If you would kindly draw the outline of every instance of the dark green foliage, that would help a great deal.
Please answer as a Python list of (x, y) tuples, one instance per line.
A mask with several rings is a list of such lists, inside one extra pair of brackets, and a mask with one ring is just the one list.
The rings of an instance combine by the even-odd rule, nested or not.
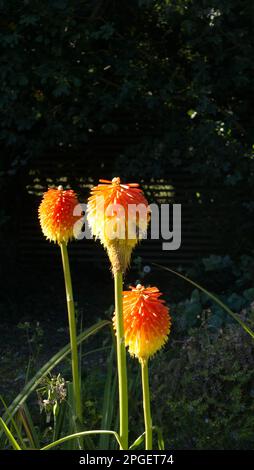
[[(254, 355), (253, 340), (239, 328), (232, 325), (211, 334), (211, 330), (207, 322), (203, 321), (199, 329), (193, 329), (188, 337), (171, 339), (171, 344), (167, 353), (160, 354), (151, 364), (151, 379), (153, 386), (154, 423), (162, 427), (166, 448), (187, 449), (252, 449), (254, 443), (253, 432), (254, 420), (253, 415), (254, 407), (253, 403), (254, 385)], [(254, 318), (252, 309), (252, 323)]]
[[(0, 172), (9, 185), (10, 195), (13, 188), (6, 176), (12, 177), (21, 172), (23, 181), (18, 185), (24, 188), (29, 163), (54, 156), (56, 160), (82, 165), (86, 175), (110, 177), (114, 171), (129, 177), (170, 177), (173, 170), (192, 174), (193, 188), (185, 189), (187, 200), (194, 200), (203, 205), (205, 222), (218, 239), (224, 235), (226, 244), (231, 233), (235, 234), (230, 241), (231, 248), (238, 252), (243, 246), (248, 249), (252, 238), (253, 194), (253, 161), (252, 156), (253, 116), (251, 99), (253, 67), (253, 45), (251, 41), (252, 2), (248, 0), (203, 0), (197, 3), (193, 0), (132, 1), (124, 2), (63, 0), (44, 2), (37, 0), (0, 0), (1, 22), (0, 42), (1, 46), (0, 91), (1, 122), (0, 135), (2, 151)], [(207, 213), (206, 204), (212, 201), (217, 212)], [(103, 151), (94, 150), (94, 145), (99, 143)], [(249, 195), (246, 200), (246, 186)]]
[(196, 2), (187, 0), (172, 1), (88, 2), (64, 0), (45, 2), (33, 1), (1, 0), (1, 47), (2, 51), (1, 84), (2, 127), (1, 136), (4, 147), (17, 156), (11, 161), (13, 169), (28, 156), (63, 147), (81, 150), (91, 133), (98, 137), (102, 134), (119, 135), (126, 133), (136, 136), (137, 145), (132, 144), (128, 150), (130, 161), (129, 172), (138, 174), (137, 164), (147, 175), (170, 173), (170, 166), (184, 165), (193, 171), (216, 177), (223, 174), (228, 185), (234, 185), (243, 178), (243, 171), (248, 167), (252, 141), (251, 137), (252, 111), (250, 100), (252, 62), (253, 52), (250, 40), (251, 30), (251, 2), (241, 0)]
[[(217, 294), (222, 301), (235, 313), (239, 313), (246, 310), (254, 301), (253, 277), (254, 273), (254, 261), (253, 256), (241, 256), (238, 262), (235, 262), (228, 256), (211, 255), (207, 258), (205, 258), (195, 264), (188, 272), (188, 276), (192, 279), (203, 284), (210, 291)], [(219, 306), (210, 300), (208, 296), (194, 288), (187, 298), (173, 305), (171, 301), (172, 309), (175, 313), (176, 319), (175, 327), (182, 331), (188, 331), (189, 328), (201, 325), (201, 313), (206, 309), (208, 320), (208, 326), (212, 329), (217, 329), (226, 324), (234, 322), (230, 316)]]

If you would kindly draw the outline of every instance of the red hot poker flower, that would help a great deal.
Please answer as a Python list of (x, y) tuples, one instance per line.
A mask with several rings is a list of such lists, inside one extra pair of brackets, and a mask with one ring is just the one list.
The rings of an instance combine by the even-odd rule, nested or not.
[(132, 251), (138, 241), (146, 231), (149, 219), (149, 212), (148, 203), (142, 191), (137, 183), (130, 183), (122, 184), (119, 177), (115, 177), (110, 181), (101, 179), (99, 185), (91, 188), (91, 195), (88, 200), (87, 215), (88, 221), (94, 236), (99, 239), (107, 250), (113, 267), (113, 271), (120, 271), (124, 272), (129, 262)]
[(77, 204), (79, 204), (76, 194), (73, 190), (63, 190), (62, 186), (59, 186), (57, 190), (51, 188), (43, 194), (43, 198), (39, 207), (39, 218), (42, 231), (46, 238), (52, 241), (59, 243), (65, 242), (66, 243), (73, 238), (73, 228), (76, 221), (77, 223), (78, 217), (73, 215), (74, 209)]
[[(169, 314), (169, 308), (165, 305), (165, 301), (160, 299), (161, 293), (157, 287), (146, 287), (139, 285), (135, 287), (131, 287), (131, 291), (123, 291), (123, 309), (124, 327), (125, 343), (129, 350), (130, 354), (137, 357), (141, 362), (146, 360), (160, 350), (167, 340), (170, 332), (171, 322), (171, 318)], [(113, 322), (115, 327), (115, 316)]]

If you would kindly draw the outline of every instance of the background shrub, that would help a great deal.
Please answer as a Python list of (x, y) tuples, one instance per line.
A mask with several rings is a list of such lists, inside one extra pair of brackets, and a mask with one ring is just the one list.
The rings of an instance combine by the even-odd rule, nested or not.
[[(153, 408), (155, 412), (154, 420), (156, 424), (162, 428), (167, 448), (190, 449), (252, 449), (254, 444), (253, 437), (254, 420), (253, 416), (254, 376), (253, 368), (254, 360), (253, 341), (235, 325), (229, 325), (216, 331), (212, 331), (207, 320), (204, 315), (201, 326), (192, 330), (188, 336), (174, 338), (166, 354), (162, 353), (154, 360), (151, 377), (153, 388)], [(253, 325), (254, 315), (254, 309), (251, 313)]]

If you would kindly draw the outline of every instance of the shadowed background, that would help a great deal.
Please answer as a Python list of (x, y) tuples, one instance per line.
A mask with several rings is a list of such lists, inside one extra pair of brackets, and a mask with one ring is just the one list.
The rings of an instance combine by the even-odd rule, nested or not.
[[(0, 113), (0, 142), (1, 148), (0, 169), (1, 207), (0, 211), (1, 283), (0, 298), (5, 378), (4, 389), (15, 383), (18, 390), (24, 379), (24, 372), (9, 376), (11, 358), (16, 357), (18, 371), (23, 369), (29, 352), (24, 344), (24, 322), (42, 322), (47, 347), (41, 362), (67, 340), (64, 294), (59, 249), (42, 238), (36, 211), (42, 194), (49, 186), (62, 185), (76, 190), (81, 202), (86, 202), (89, 189), (100, 177), (109, 179), (118, 175), (125, 181), (139, 181), (150, 203), (182, 203), (182, 246), (177, 252), (162, 252), (161, 241), (144, 241), (135, 251), (133, 265), (126, 278), (126, 285), (140, 280), (148, 284), (159, 283), (172, 307), (175, 330), (175, 348), (180, 347), (179, 357), (193, 376), (192, 359), (196, 353), (196, 339), (207, 320), (209, 333), (221, 334), (219, 329), (231, 327), (219, 309), (213, 308), (198, 293), (155, 268), (152, 262), (179, 267), (219, 295), (237, 312), (249, 309), (254, 300), (253, 215), (253, 52), (252, 29), (253, 9), (252, 0), (162, 0), (133, 0), (122, 2), (111, 0), (47, 0), (0, 0)], [(182, 383), (175, 369), (179, 389), (171, 391), (170, 401), (175, 416), (182, 410), (181, 432), (172, 445), (199, 448), (214, 446), (252, 446), (251, 424), (245, 425), (245, 434), (240, 436), (240, 394), (252, 397), (253, 375), (241, 377), (242, 389), (234, 389), (235, 397), (225, 412), (226, 419), (231, 414), (235, 425), (214, 414), (214, 403), (207, 404), (206, 391)], [(70, 244), (71, 264), (79, 317), (89, 324), (112, 313), (112, 283), (105, 254), (97, 242), (82, 240)], [(215, 344), (213, 351), (202, 349), (204, 356), (198, 381), (213, 366), (204, 360), (209, 356), (220, 357)], [(221, 377), (235, 360), (242, 371), (242, 363), (237, 353), (222, 365), (216, 376)], [(227, 387), (219, 381), (215, 396), (224, 411), (225, 401), (220, 392), (227, 393)], [(248, 371), (253, 370), (253, 352), (251, 348), (246, 352)], [(242, 337), (229, 336), (235, 345), (234, 351), (241, 351)], [(209, 421), (216, 437), (205, 440)], [(195, 328), (192, 343), (186, 341), (191, 328)], [(176, 418), (170, 434), (179, 432)], [(196, 421), (196, 440), (189, 434), (194, 425)], [(183, 392), (183, 403), (177, 402), (180, 388)], [(189, 347), (193, 354), (186, 359), (185, 354)], [(232, 425), (235, 434), (228, 438)], [(227, 356), (227, 345), (221, 347)], [(15, 327), (21, 321), (21, 330)], [(195, 420), (189, 407), (193, 407)], [(201, 394), (201, 404), (196, 401)]]

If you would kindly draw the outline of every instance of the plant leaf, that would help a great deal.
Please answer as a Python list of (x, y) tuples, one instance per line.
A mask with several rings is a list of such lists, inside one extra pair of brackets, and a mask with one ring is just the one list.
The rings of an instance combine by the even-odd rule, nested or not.
[(157, 434), (158, 444), (158, 449), (161, 450), (165, 450), (165, 446), (163, 437), (162, 430), (156, 426), (153, 427), (153, 428)]
[[(107, 375), (104, 390), (103, 405), (102, 416), (101, 429), (107, 429), (111, 427), (112, 423), (114, 405), (115, 401), (116, 385), (116, 376), (113, 372), (114, 348), (113, 345), (108, 359)], [(109, 449), (109, 435), (101, 434), (99, 442), (99, 449), (104, 450)]]
[(19, 411), (19, 416), (24, 428), (28, 439), (30, 443), (31, 448), (36, 449), (40, 448), (39, 437), (37, 433), (29, 410), (26, 404), (27, 403), (25, 403), (20, 406)]
[(145, 436), (145, 432), (137, 438), (129, 448), (129, 450), (132, 450), (138, 447), (144, 440)]
[(7, 406), (2, 396), (0, 396), (0, 399), (3, 405), (6, 412), (10, 419), (10, 421), (15, 430), (17, 434), (18, 439), (22, 448), (22, 450), (26, 450), (27, 448), (27, 447), (22, 437), (21, 430), (20, 430), (18, 425), (13, 417), (9, 415), (9, 411)]
[(248, 326), (248, 325), (239, 318), (236, 313), (235, 313), (216, 296), (207, 290), (197, 283), (188, 278), (182, 274), (178, 273), (178, 272), (164, 266), (160, 265), (156, 263), (152, 263), (153, 265), (170, 272), (175, 275), (183, 279), (187, 282), (191, 284), (202, 291), (230, 315), (235, 321), (239, 323), (244, 330), (254, 339), (254, 333)]
[(1, 417), (0, 419), (0, 425), (2, 428), (2, 429), (8, 438), (10, 442), (14, 449), (15, 450), (21, 450), (21, 448), (11, 432), (5, 423), (2, 419)]
[(41, 450), (48, 450), (67, 441), (85, 436), (100, 434), (109, 434), (113, 435), (116, 439), (120, 447), (121, 447), (121, 442), (119, 436), (115, 431), (107, 430), (93, 430), (91, 431), (85, 431), (69, 435), (59, 439), (60, 440), (55, 441), (40, 449)]

